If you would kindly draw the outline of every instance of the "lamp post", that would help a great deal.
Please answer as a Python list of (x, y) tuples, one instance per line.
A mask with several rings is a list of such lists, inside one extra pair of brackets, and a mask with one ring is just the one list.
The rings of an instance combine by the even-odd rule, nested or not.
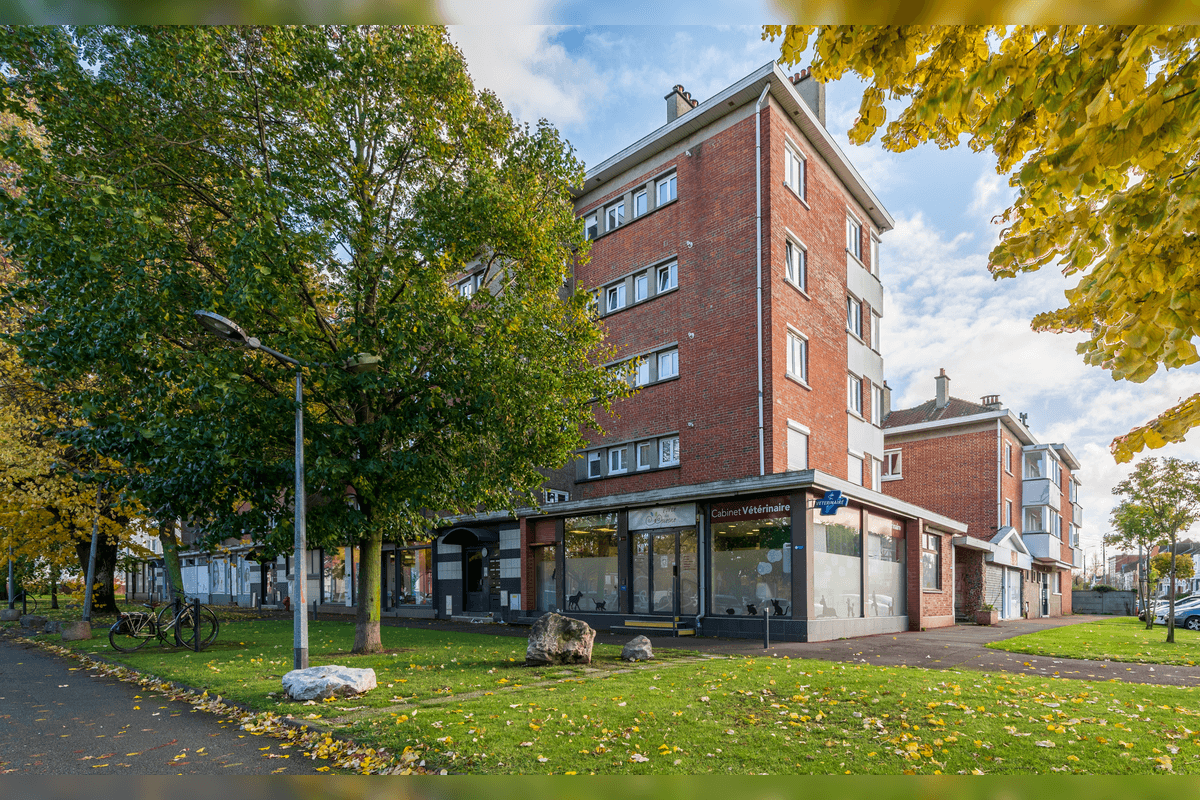
[(262, 344), (257, 338), (249, 336), (239, 325), (215, 313), (201, 310), (193, 313), (204, 328), (223, 339), (264, 351), (281, 362), (295, 368), (295, 398), (296, 406), (295, 425), (294, 588), (292, 593), (294, 621), (294, 669), (308, 668), (308, 626), (306, 603), (306, 585), (307, 581), (304, 458), (302, 363)]

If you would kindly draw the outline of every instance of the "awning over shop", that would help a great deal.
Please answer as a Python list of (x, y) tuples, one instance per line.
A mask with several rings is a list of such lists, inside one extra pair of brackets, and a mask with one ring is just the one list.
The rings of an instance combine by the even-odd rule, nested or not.
[(484, 528), (459, 526), (452, 528), (442, 537), (441, 541), (446, 544), (466, 546), (495, 543), (499, 542), (499, 530), (491, 530)]

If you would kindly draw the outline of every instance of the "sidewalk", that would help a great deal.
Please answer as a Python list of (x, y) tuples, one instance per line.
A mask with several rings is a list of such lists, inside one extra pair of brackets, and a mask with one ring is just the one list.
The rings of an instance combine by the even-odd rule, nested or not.
[[(1122, 682), (1200, 687), (1200, 666), (1149, 665), (1109, 661), (1059, 659), (988, 649), (983, 645), (1042, 630), (1109, 618), (1090, 614), (1025, 620), (1007, 620), (995, 626), (959, 625), (951, 627), (810, 643), (774, 642), (765, 651), (761, 640), (700, 637), (649, 637), (655, 649), (693, 650), (704, 653), (801, 658), (895, 666), (1011, 672), (1029, 675), (1087, 680), (1118, 680)], [(529, 629), (523, 626), (426, 620), (390, 619), (385, 624), (527, 638)], [(599, 631), (595, 641), (606, 644), (624, 645), (632, 636)]]

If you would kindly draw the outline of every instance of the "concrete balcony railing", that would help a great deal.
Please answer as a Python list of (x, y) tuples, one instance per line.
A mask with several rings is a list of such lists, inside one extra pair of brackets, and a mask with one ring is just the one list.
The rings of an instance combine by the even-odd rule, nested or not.
[(1072, 566), (1076, 568), (1080, 568), (1084, 567), (1084, 552), (1082, 548), (1076, 547), (1072, 549)]
[(1047, 505), (1057, 511), (1061, 511), (1062, 505), (1061, 491), (1050, 479), (1025, 479), (1022, 483), (1022, 506)]
[(1030, 552), (1031, 556), (1035, 558), (1052, 558), (1061, 561), (1062, 553), (1062, 542), (1059, 537), (1049, 533), (1024, 533), (1022, 538)]

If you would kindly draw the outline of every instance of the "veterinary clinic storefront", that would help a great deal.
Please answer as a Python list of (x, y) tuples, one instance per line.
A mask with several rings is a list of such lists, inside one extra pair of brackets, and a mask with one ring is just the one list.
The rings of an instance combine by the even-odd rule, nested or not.
[[(703, 636), (762, 637), (764, 608), (770, 615), (771, 636), (780, 640), (819, 640), (953, 624), (952, 535), (964, 533), (966, 525), (813, 470), (554, 505), (555, 515), (520, 517), (521, 591), (510, 593), (504, 618), (527, 623), (551, 609), (582, 619), (601, 630), (636, 620), (673, 620)], [(842, 492), (844, 505), (821, 505), (830, 490)]]

